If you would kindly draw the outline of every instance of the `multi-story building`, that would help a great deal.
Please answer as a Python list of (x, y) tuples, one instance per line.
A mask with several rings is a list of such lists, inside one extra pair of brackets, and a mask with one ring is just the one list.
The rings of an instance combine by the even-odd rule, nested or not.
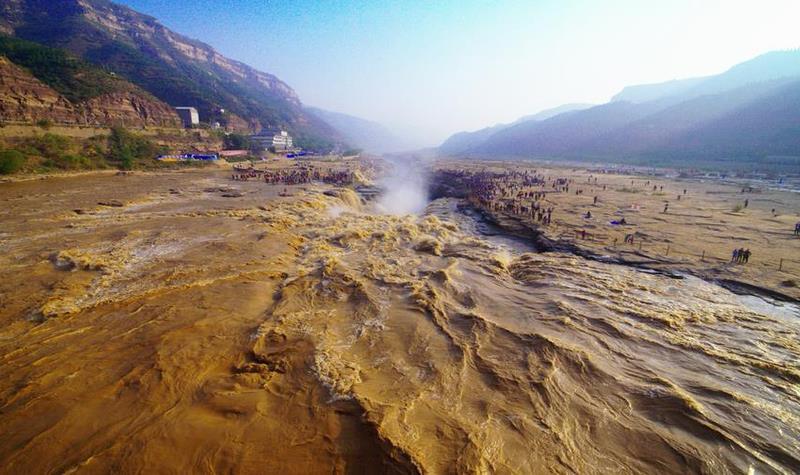
[(281, 130), (280, 132), (275, 134), (272, 139), (272, 145), (275, 150), (283, 150), (281, 151), (290, 150), (293, 148), (293, 140), (287, 131)]
[(286, 130), (279, 130), (274, 132), (265, 130), (259, 134), (250, 136), (251, 143), (257, 147), (264, 149), (271, 149), (277, 152), (282, 152), (294, 149), (293, 148), (293, 140)]

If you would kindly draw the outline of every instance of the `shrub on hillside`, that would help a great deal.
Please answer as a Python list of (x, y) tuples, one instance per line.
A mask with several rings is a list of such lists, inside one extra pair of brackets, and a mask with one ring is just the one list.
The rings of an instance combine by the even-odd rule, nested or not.
[(77, 170), (94, 168), (90, 160), (83, 156), (72, 154), (66, 154), (45, 160), (44, 165), (49, 168), (55, 168), (67, 170)]
[(232, 133), (226, 135), (223, 137), (224, 149), (227, 150), (246, 150), (250, 148), (250, 140), (247, 136), (239, 134)]
[(69, 152), (70, 144), (70, 140), (65, 136), (49, 133), (43, 135), (29, 138), (24, 143), (27, 149), (28, 155), (38, 155), (50, 160), (57, 159)]
[(114, 127), (111, 132), (108, 139), (108, 146), (107, 159), (121, 168), (128, 170), (134, 168), (137, 162), (142, 160), (153, 159), (164, 152), (163, 148), (155, 144), (146, 138), (134, 134), (121, 127)]
[(0, 174), (9, 174), (18, 171), (25, 164), (25, 156), (19, 151), (11, 149), (12, 150), (6, 150), (0, 151)]

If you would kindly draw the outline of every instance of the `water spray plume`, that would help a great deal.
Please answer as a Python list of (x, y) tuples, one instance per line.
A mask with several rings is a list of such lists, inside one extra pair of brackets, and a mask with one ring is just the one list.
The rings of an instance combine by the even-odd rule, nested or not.
[(383, 213), (397, 215), (412, 214), (421, 214), (425, 209), (429, 200), (428, 192), (429, 174), (425, 165), (419, 159), (405, 157), (389, 159), (391, 165), (389, 173), (379, 182), (384, 191), (376, 204), (377, 210)]

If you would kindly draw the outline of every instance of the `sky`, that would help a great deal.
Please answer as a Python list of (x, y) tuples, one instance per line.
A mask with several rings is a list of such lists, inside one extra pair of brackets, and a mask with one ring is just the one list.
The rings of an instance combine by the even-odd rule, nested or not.
[(155, 17), (172, 30), (209, 44), (226, 56), (278, 76), (296, 90), (304, 104), (378, 121), (416, 146), (436, 146), (454, 132), (484, 128), (566, 103), (605, 103), (625, 86), (713, 74), (768, 51), (800, 48), (800, 0), (545, 0), (497, 1), (479, 0), (441, 1), (211, 0), (115, 0)]

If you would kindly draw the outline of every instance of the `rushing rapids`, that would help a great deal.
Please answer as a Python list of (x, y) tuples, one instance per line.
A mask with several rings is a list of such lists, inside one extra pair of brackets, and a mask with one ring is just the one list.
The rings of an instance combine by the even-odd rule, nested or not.
[[(4, 207), (3, 254), (0, 407), (0, 461), (9, 471), (203, 471), (315, 473), (792, 473), (800, 467), (800, 318), (795, 307), (758, 304), (694, 277), (679, 279), (561, 253), (533, 253), (522, 244), (481, 235), (473, 218), (459, 212), (457, 198), (435, 199), (419, 214), (385, 214), (350, 191), (317, 185), (292, 188), (293, 196), (277, 197), (277, 191), (260, 183), (238, 183), (233, 201), (218, 192), (223, 176), (188, 174), (123, 178), (112, 188), (100, 178), (77, 182), (15, 184), (3, 190)], [(95, 206), (96, 195), (126, 201), (122, 207)], [(49, 197), (45, 206), (37, 206), (36, 195)]]

